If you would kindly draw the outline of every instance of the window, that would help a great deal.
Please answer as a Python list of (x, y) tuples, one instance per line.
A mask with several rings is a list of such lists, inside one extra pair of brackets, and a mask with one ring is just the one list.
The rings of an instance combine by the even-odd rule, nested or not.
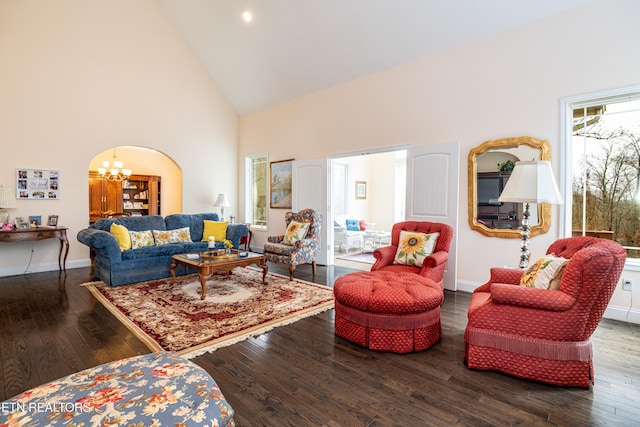
[(268, 157), (265, 152), (260, 154), (252, 155), (245, 157), (245, 171), (246, 175), (245, 184), (245, 192), (246, 196), (245, 205), (247, 207), (245, 211), (245, 221), (253, 227), (266, 229), (267, 225), (268, 170)]
[(640, 88), (615, 93), (610, 92), (566, 101), (563, 105), (563, 115), (566, 128), (564, 149), (565, 155), (564, 173), (565, 213), (564, 235), (588, 235), (613, 239), (626, 248), (628, 258), (640, 261)]

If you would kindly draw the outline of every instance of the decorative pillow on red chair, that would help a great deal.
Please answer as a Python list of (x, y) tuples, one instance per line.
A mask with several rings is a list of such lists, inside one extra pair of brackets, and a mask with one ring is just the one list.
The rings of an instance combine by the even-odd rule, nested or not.
[(417, 232), (410, 232), (402, 230), (400, 233), (398, 248), (393, 263), (398, 264), (410, 265), (418, 267), (421, 267), (426, 257), (433, 253), (439, 233), (438, 232), (429, 234)]
[(560, 280), (569, 260), (565, 258), (555, 256), (552, 254), (539, 259), (526, 270), (521, 279), (520, 284), (522, 286), (543, 289), (559, 290), (560, 286)]

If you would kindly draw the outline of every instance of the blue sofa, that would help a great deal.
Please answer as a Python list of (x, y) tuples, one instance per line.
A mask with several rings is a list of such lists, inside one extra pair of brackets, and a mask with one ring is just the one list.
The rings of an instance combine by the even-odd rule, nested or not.
[[(174, 254), (203, 251), (207, 250), (208, 242), (202, 242), (204, 227), (204, 220), (219, 221), (218, 213), (203, 213), (201, 214), (175, 214), (164, 217), (157, 215), (131, 217), (109, 218), (99, 220), (77, 234), (77, 240), (88, 246), (92, 251), (92, 268), (94, 276), (112, 286), (116, 286), (144, 281), (170, 277), (170, 265)], [(172, 243), (159, 246), (152, 246), (122, 251), (115, 238), (110, 232), (112, 222), (126, 227), (130, 231), (163, 230), (173, 230), (189, 226), (190, 235), (192, 242)], [(234, 248), (238, 248), (242, 237), (248, 235), (249, 229), (243, 224), (228, 224), (226, 238), (232, 242)], [(176, 275), (180, 275), (191, 272), (182, 267), (177, 267)], [(216, 248), (223, 248), (223, 242), (216, 242)]]

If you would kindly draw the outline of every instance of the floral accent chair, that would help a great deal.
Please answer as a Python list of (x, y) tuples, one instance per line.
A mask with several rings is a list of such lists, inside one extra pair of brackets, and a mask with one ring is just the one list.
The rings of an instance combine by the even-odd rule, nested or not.
[(588, 388), (594, 379), (591, 336), (599, 323), (620, 277), (626, 258), (626, 251), (617, 242), (591, 237), (574, 237), (559, 239), (548, 247), (547, 258), (551, 255), (568, 260), (560, 277), (558, 288), (540, 283), (530, 288), (530, 273), (520, 269), (491, 268), (490, 281), (474, 290), (468, 310), (468, 322), (464, 336), (465, 344), (464, 361), (470, 369), (498, 371), (513, 376), (556, 385)]
[(450, 246), (454, 231), (451, 226), (441, 223), (418, 221), (407, 221), (393, 224), (391, 238), (391, 245), (375, 249), (373, 254), (376, 259), (370, 271), (408, 272), (418, 274), (432, 280), (443, 289), (443, 277), (445, 270)]
[(234, 412), (225, 399), (213, 378), (200, 366), (170, 352), (158, 352), (111, 362), (88, 369), (28, 390), (0, 403), (0, 425), (57, 426), (114, 426), (118, 425), (155, 426), (193, 426), (197, 425), (227, 427), (234, 426)]
[(285, 217), (287, 228), (285, 235), (269, 236), (264, 246), (264, 253), (266, 260), (275, 263), (289, 264), (290, 281), (292, 280), (295, 269), (300, 264), (311, 263), (313, 275), (316, 275), (316, 252), (320, 245), (320, 233), (323, 219), (323, 215), (311, 209), (304, 209), (299, 212), (286, 212)]

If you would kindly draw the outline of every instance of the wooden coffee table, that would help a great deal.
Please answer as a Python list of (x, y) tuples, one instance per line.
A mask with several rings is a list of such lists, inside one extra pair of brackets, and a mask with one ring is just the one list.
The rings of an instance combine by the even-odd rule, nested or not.
[[(254, 264), (263, 269), (262, 280), (264, 284), (268, 269), (265, 256), (260, 254), (248, 252), (238, 252), (234, 251), (231, 255), (226, 255), (215, 257), (206, 257), (206, 252), (191, 254), (183, 254), (173, 255), (170, 270), (172, 277), (172, 281), (175, 281), (175, 268), (180, 265), (195, 269), (198, 271), (202, 289), (201, 299), (205, 299), (206, 295), (206, 282), (214, 273), (222, 271), (230, 271), (237, 267), (241, 267)], [(248, 256), (239, 257), (240, 253), (246, 253)], [(187, 257), (195, 255), (199, 256), (196, 259)]]

